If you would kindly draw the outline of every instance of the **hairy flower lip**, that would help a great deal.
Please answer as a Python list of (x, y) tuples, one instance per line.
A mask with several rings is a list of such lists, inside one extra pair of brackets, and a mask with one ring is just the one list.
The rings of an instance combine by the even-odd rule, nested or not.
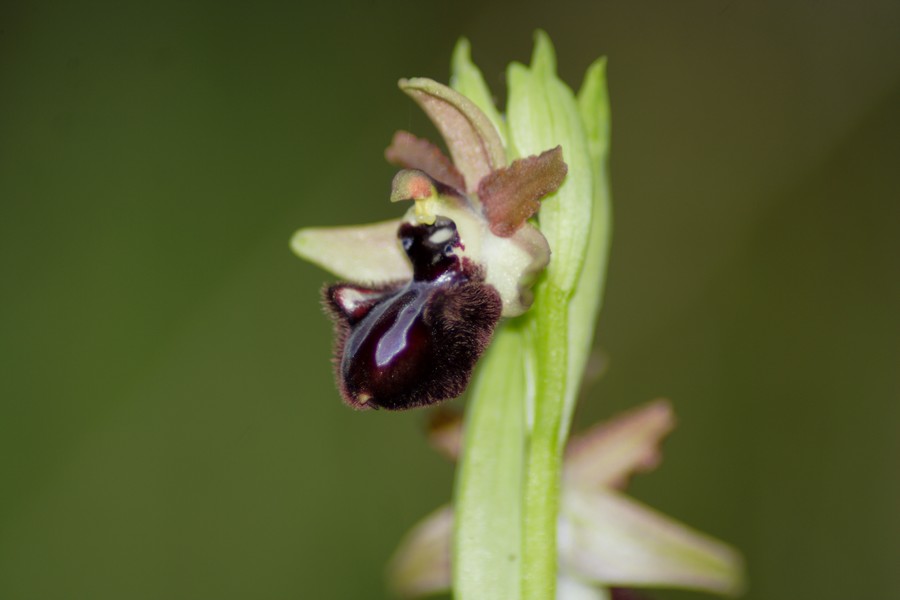
[[(494, 288), (484, 283), (482, 268), (458, 252), (461, 245), (457, 224), (442, 216), (401, 223), (397, 234), (413, 268), (413, 278), (401, 283), (377, 288), (341, 283), (326, 287), (324, 295), (325, 305), (335, 324), (335, 376), (343, 399), (350, 407), (361, 410), (372, 409), (402, 410), (434, 404), (457, 396), (465, 390), (476, 362), (489, 343), (502, 309), (501, 299)], [(413, 174), (405, 180), (414, 196), (422, 200), (435, 192), (430, 180)]]

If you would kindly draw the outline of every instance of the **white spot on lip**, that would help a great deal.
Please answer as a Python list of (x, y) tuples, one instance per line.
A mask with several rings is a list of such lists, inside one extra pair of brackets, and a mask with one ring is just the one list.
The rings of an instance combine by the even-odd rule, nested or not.
[(430, 243), (435, 245), (442, 244), (448, 241), (452, 238), (453, 234), (453, 229), (449, 227), (445, 227), (436, 231), (430, 235), (428, 239)]

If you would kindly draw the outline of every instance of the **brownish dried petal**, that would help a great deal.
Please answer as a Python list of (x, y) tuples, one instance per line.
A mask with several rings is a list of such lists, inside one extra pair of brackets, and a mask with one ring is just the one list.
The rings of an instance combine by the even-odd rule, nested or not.
[(561, 147), (557, 146), (538, 155), (516, 160), (508, 167), (492, 171), (478, 183), (478, 196), (481, 201), (492, 232), (500, 237), (509, 237), (540, 209), (540, 199), (556, 191), (564, 181), (567, 171), (567, 165), (563, 160)]
[(442, 153), (440, 149), (429, 141), (418, 137), (411, 133), (402, 130), (396, 132), (389, 147), (385, 151), (385, 156), (389, 163), (405, 168), (421, 170), (434, 179), (459, 190), (465, 190), (465, 181), (450, 159)]

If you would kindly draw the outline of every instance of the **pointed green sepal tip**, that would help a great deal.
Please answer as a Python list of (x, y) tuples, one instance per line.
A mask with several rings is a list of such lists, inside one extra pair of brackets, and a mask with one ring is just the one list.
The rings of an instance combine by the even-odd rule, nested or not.
[(534, 46), (531, 65), (532, 69), (544, 75), (555, 75), (557, 68), (557, 61), (555, 49), (549, 35), (543, 30), (537, 29), (534, 34)]
[(451, 70), (456, 71), (461, 66), (471, 64), (471, 44), (467, 37), (462, 36), (458, 40), (454, 48), (451, 58)]
[(573, 293), (584, 260), (592, 215), (593, 173), (585, 130), (574, 95), (569, 87), (555, 75), (556, 60), (552, 45), (545, 32), (537, 32), (531, 68), (513, 62), (508, 69), (508, 94), (507, 117), (511, 143), (517, 156), (528, 156), (561, 145), (569, 168), (569, 175), (557, 193), (543, 201), (538, 219), (541, 229), (549, 241), (554, 257), (548, 270), (548, 281), (565, 294)]
[(476, 66), (471, 57), (471, 46), (467, 38), (461, 36), (454, 49), (451, 61), (451, 87), (474, 103), (489, 119), (498, 133), (504, 148), (507, 144), (506, 124), (495, 103), (494, 97), (482, 74), (481, 70)]
[(587, 69), (581, 88), (578, 93), (577, 100), (588, 139), (592, 158), (597, 161), (603, 160), (608, 151), (610, 132), (610, 115), (608, 91), (606, 77), (607, 61), (606, 57), (601, 57), (593, 62)]

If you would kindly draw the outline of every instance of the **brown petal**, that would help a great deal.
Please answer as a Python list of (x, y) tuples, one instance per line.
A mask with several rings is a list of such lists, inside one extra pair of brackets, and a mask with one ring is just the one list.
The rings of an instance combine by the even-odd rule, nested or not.
[(449, 150), (454, 163), (466, 182), (465, 191), (474, 192), (477, 188), (478, 182), (487, 174), (506, 165), (506, 155), (500, 136), (488, 117), (470, 100), (448, 87), (426, 78), (414, 78), (407, 80), (400, 80), (399, 85), (401, 89), (417, 102), (440, 131)]
[(503, 237), (509, 237), (529, 218), (537, 212), (540, 207), (539, 200), (557, 190), (565, 178), (567, 171), (567, 164), (562, 160), (562, 148), (558, 146), (539, 155), (516, 160), (508, 167), (493, 171), (480, 181), (478, 187), (478, 196), (482, 203), (493, 234)]
[(450, 159), (442, 153), (440, 149), (429, 141), (418, 137), (406, 131), (396, 131), (391, 144), (385, 151), (385, 156), (389, 163), (405, 168), (421, 170), (434, 179), (459, 190), (465, 190), (465, 181)]

